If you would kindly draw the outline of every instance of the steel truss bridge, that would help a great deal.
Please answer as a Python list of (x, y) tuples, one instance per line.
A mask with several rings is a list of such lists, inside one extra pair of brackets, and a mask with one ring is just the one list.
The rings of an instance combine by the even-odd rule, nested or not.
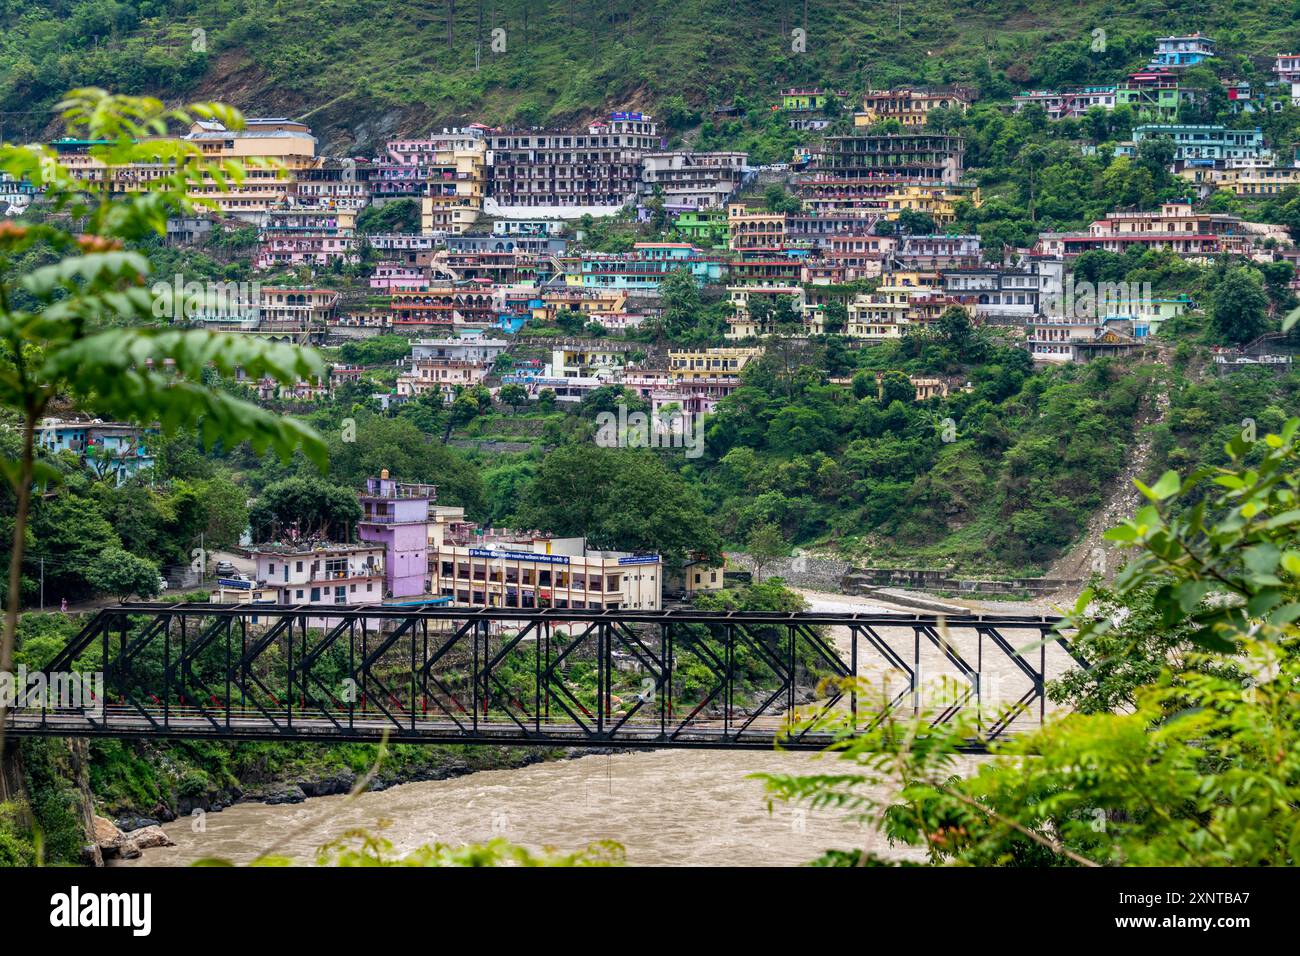
[(10, 711), (9, 734), (138, 737), (425, 743), (486, 743), (531, 746), (767, 748), (820, 749), (847, 731), (867, 729), (893, 712), (941, 723), (974, 712), (985, 740), (1033, 728), (1047, 715), (1045, 682), (1076, 665), (1085, 666), (1049, 617), (848, 613), (797, 613), (350, 606), (167, 604), (126, 604), (102, 610), (41, 670), (48, 676), (74, 671), (102, 673), (103, 692), (74, 706), (49, 698)]

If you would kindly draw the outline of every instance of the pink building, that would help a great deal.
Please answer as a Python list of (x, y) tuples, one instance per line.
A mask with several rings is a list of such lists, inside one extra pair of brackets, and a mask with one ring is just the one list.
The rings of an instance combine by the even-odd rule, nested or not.
[(382, 545), (384, 549), (384, 597), (395, 598), (428, 594), (429, 567), (428, 548), (430, 520), (430, 504), (436, 500), (436, 487), (432, 485), (399, 483), (389, 478), (388, 470), (384, 469), (379, 477), (367, 479), (366, 491), (358, 496), (364, 514), (357, 525), (357, 536), (361, 541)]
[(424, 269), (416, 266), (391, 262), (382, 262), (377, 264), (369, 280), (369, 284), (372, 289), (387, 291), (399, 291), (403, 290), (414, 291), (422, 290), (428, 286), (429, 280)]

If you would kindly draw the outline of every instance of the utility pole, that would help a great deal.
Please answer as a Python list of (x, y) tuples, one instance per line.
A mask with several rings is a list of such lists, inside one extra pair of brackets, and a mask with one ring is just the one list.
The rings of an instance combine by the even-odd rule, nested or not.
[(44, 612), (44, 583), (45, 561), (43, 555), (40, 559), (40, 610)]

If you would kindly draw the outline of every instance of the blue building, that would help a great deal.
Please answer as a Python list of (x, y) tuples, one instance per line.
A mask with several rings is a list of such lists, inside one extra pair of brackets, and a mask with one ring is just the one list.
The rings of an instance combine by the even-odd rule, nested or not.
[(1215, 56), (1215, 40), (1198, 32), (1190, 35), (1162, 37), (1157, 39), (1157, 45), (1149, 67), (1179, 68), (1197, 65)]
[(37, 445), (52, 454), (68, 451), (74, 452), (85, 465), (101, 477), (113, 477), (118, 485), (136, 474), (153, 466), (154, 457), (148, 446), (148, 438), (157, 434), (156, 430), (123, 423), (45, 419), (37, 430)]
[(1189, 163), (1206, 160), (1219, 162), (1232, 159), (1263, 159), (1270, 156), (1261, 129), (1230, 129), (1220, 125), (1147, 124), (1134, 127), (1132, 142), (1118, 144), (1115, 151), (1119, 155), (1135, 156), (1138, 146), (1144, 139), (1165, 136), (1173, 141), (1175, 148), (1174, 162)]

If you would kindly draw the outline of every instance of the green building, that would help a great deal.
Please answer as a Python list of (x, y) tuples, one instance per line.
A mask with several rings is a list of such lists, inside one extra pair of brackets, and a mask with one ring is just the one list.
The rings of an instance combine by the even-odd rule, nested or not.
[(719, 208), (707, 208), (707, 209), (683, 211), (673, 219), (673, 227), (678, 238), (683, 241), (687, 241), (700, 248), (726, 248), (728, 241), (728, 228), (726, 210)]

